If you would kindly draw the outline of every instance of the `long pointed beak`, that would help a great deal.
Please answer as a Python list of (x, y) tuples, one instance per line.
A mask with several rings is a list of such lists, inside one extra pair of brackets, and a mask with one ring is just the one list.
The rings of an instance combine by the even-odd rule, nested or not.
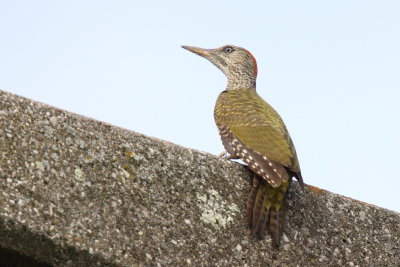
[(211, 56), (211, 49), (205, 49), (197, 47), (191, 46), (180, 46), (183, 48), (200, 56), (205, 57), (207, 58)]

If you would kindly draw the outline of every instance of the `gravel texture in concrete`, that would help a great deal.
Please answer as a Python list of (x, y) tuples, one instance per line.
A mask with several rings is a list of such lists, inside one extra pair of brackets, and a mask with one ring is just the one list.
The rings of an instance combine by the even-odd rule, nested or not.
[(400, 266), (400, 217), (398, 213), (377, 207), (309, 186), (301, 191), (296, 181), (290, 190), (287, 223), (280, 250), (272, 250), (269, 236), (263, 241), (252, 241), (244, 224), (245, 203), (251, 184), (249, 171), (244, 166), (206, 153), (193, 150), (74, 114), (0, 90), (0, 246), (54, 266), (310, 266)]

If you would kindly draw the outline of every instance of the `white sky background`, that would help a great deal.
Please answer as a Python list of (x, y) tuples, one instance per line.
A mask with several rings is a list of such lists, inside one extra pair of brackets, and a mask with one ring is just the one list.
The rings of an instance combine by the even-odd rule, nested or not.
[(296, 146), (305, 182), (334, 192), (393, 210), (400, 211), (400, 176), (399, 172), (400, 130), (400, 1), (342, 1), (170, 1), (0, 1), (0, 89), (27, 97), (135, 131), (214, 154), (219, 154), (223, 149), (213, 119), (214, 102), (227, 83), (224, 75), (211, 63), (181, 48), (180, 44), (212, 48), (227, 44), (243, 46), (252, 52), (258, 61), (259, 72), (257, 84), (258, 91), (283, 117)]

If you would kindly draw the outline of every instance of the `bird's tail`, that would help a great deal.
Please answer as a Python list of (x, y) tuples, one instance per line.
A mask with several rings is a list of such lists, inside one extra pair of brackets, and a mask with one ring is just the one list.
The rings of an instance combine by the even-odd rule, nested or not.
[(263, 179), (255, 175), (253, 179), (253, 187), (249, 195), (247, 203), (247, 222), (253, 237), (257, 239), (264, 239), (265, 229), (271, 234), (274, 246), (279, 248), (281, 236), (283, 231), (286, 211), (286, 196), (290, 181), (284, 182), (278, 187), (274, 188)]

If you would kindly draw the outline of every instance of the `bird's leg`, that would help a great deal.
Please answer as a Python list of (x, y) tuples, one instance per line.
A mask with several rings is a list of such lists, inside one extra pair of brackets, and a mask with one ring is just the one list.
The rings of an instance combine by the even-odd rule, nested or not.
[(255, 175), (253, 177), (253, 182), (252, 180), (253, 184), (253, 187), (256, 188), (259, 186), (260, 182), (259, 178)]
[(235, 154), (230, 154), (226, 151), (222, 151), (224, 152), (221, 152), (218, 156), (222, 158), (229, 159), (227, 160), (234, 159), (239, 159), (239, 156)]

